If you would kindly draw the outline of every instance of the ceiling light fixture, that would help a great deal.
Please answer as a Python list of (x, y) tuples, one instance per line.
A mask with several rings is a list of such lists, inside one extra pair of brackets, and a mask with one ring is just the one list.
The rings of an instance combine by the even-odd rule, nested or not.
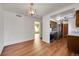
[(31, 16), (35, 15), (36, 11), (35, 7), (34, 9), (34, 5), (35, 4), (31, 3), (30, 2), (29, 13)]

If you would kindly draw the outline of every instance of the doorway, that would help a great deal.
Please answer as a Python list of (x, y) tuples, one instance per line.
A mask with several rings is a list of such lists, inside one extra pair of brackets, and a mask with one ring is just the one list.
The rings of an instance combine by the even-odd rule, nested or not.
[(41, 31), (40, 26), (40, 22), (39, 21), (35, 21), (34, 24), (35, 33), (34, 36), (35, 40), (40, 40), (40, 36), (41, 32), (40, 34)]
[(64, 21), (62, 25), (62, 34), (63, 38), (66, 38), (68, 33), (68, 21)]
[(63, 24), (63, 37), (65, 37), (66, 39), (68, 32), (68, 24)]

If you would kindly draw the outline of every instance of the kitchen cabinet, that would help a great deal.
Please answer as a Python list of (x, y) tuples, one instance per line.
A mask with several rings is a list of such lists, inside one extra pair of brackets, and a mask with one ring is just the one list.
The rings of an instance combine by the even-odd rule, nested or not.
[(79, 27), (79, 10), (77, 10), (76, 13), (76, 27)]

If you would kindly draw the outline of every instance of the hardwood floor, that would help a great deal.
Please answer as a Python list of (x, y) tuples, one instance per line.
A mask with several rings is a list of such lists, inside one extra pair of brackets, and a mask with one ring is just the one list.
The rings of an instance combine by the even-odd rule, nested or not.
[(48, 44), (40, 40), (34, 40), (33, 42), (33, 40), (21, 43), (10, 45), (5, 47), (2, 53), (2, 56), (63, 56), (76, 55), (76, 54), (69, 52), (67, 48), (67, 43), (65, 37), (64, 39), (58, 40), (56, 40), (50, 44)]

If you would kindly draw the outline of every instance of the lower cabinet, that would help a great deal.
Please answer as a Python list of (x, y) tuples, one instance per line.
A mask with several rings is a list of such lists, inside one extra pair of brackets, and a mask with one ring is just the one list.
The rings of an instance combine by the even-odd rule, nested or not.
[(69, 35), (67, 38), (67, 45), (69, 50), (75, 52), (75, 53), (79, 53), (79, 36), (75, 36)]

